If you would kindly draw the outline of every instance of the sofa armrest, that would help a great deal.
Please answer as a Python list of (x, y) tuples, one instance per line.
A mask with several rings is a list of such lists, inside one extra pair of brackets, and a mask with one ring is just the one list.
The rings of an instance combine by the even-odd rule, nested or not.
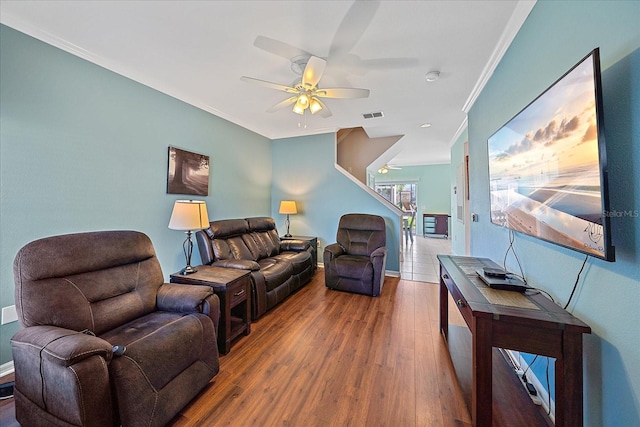
[(205, 230), (200, 230), (195, 233), (198, 248), (201, 258), (202, 264), (210, 264), (215, 261), (215, 257), (212, 246), (211, 241)]
[(208, 286), (195, 286), (179, 284), (173, 284), (165, 283), (158, 289), (158, 293), (156, 299), (158, 310), (165, 311), (183, 313), (202, 313), (202, 305), (206, 298), (213, 294), (212, 288)]
[(280, 251), (289, 251), (300, 252), (305, 250), (309, 248), (311, 244), (307, 241), (297, 240), (282, 240), (280, 243)]
[(211, 264), (213, 266), (218, 267), (240, 269), (254, 271), (260, 270), (260, 267), (258, 263), (252, 260), (248, 260), (240, 259), (239, 260), (233, 259), (228, 259), (226, 260), (218, 260)]
[(109, 362), (113, 355), (113, 349), (110, 343), (91, 334), (53, 326), (32, 326), (20, 330), (12, 337), (11, 342), (14, 352), (26, 349), (32, 352), (36, 351), (41, 355), (42, 359), (62, 367), (68, 367), (92, 356), (99, 356)]

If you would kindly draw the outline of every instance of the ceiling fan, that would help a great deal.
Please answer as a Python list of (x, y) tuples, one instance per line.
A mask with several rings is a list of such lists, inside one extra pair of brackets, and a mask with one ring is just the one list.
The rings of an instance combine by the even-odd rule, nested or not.
[(387, 164), (384, 165), (384, 166), (379, 169), (378, 168), (378, 173), (383, 174), (385, 174), (389, 172), (389, 170), (400, 170), (403, 168), (395, 166), (394, 166)]
[(326, 60), (315, 56), (299, 57), (291, 59), (293, 70), (301, 70), (301, 79), (288, 86), (246, 76), (242, 76), (240, 80), (261, 85), (269, 88), (286, 92), (293, 95), (268, 109), (267, 112), (274, 112), (286, 107), (293, 105), (293, 112), (303, 115), (307, 109), (313, 114), (317, 113), (324, 118), (332, 116), (330, 111), (320, 98), (338, 98), (342, 99), (365, 98), (369, 97), (369, 90), (357, 88), (319, 88), (318, 84), (326, 67)]

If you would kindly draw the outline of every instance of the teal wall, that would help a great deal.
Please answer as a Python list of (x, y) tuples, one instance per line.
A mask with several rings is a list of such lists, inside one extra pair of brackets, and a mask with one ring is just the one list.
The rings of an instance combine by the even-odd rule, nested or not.
[(451, 166), (448, 164), (440, 164), (438, 165), (412, 166), (403, 166), (402, 169), (390, 169), (387, 174), (375, 174), (375, 180), (376, 184), (403, 182), (413, 182), (417, 183), (417, 202), (418, 206), (416, 235), (422, 235), (423, 231), (423, 226), (421, 218), (423, 213), (441, 213), (450, 214), (451, 210), (451, 202), (452, 184), (450, 178), (450, 170)]
[(280, 200), (296, 200), (299, 214), (290, 216), (291, 226), (291, 234), (318, 236), (321, 247), (317, 256), (321, 262), (324, 246), (335, 242), (338, 223), (341, 215), (348, 213), (368, 213), (383, 216), (387, 226), (387, 246), (388, 250), (386, 270), (399, 273), (400, 220), (394, 210), (381, 202), (373, 195), (363, 190), (363, 184), (347, 176), (336, 168), (336, 134), (324, 134), (312, 136), (281, 139), (272, 141), (273, 182), (272, 187), (272, 216), (276, 219), (279, 230), (285, 229), (285, 216), (278, 214)]
[[(616, 263), (611, 263), (591, 258), (588, 262), (569, 310), (592, 328), (592, 334), (584, 337), (584, 398), (585, 426), (621, 426), (640, 425), (640, 218), (640, 26), (640, 1), (538, 1), (531, 13), (468, 115), (470, 154), (471, 211), (479, 214), (479, 222), (471, 224), (471, 254), (501, 260), (508, 246), (508, 232), (490, 223), (489, 212), (487, 141), (489, 136), (595, 47), (600, 47), (606, 135), (610, 176), (611, 212), (631, 212), (631, 216), (611, 217), (613, 242), (616, 247)], [(515, 245), (529, 283), (547, 291), (562, 305), (566, 304), (584, 256), (579, 253), (516, 233)], [(517, 269), (511, 257), (508, 268)]]
[[(452, 217), (450, 220), (450, 230), (451, 250), (453, 254), (460, 255), (465, 255), (465, 224), (457, 219), (457, 195), (452, 192), (451, 195)], [(450, 177), (452, 186), (457, 186), (457, 170), (459, 166), (464, 160), (464, 143), (468, 141), (468, 129), (465, 129), (458, 138), (451, 149), (451, 162)]]
[[(153, 241), (166, 278), (185, 265), (182, 247), (184, 233), (166, 228), (174, 201), (186, 197), (166, 194), (168, 146), (175, 146), (210, 156), (211, 170), (209, 196), (205, 198), (211, 219), (271, 214), (271, 143), (268, 139), (6, 27), (1, 26), (0, 38), (0, 307), (15, 304), (12, 265), (17, 250), (31, 240), (50, 235), (92, 230), (133, 229), (145, 232)], [(11, 360), (9, 339), (18, 329), (18, 321), (0, 327), (0, 365)], [(260, 161), (247, 162), (247, 152)], [(194, 254), (193, 265), (200, 264), (200, 255)]]

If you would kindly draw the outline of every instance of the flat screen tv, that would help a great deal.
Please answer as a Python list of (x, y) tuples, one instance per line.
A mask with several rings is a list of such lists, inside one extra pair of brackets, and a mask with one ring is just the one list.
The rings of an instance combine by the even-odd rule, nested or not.
[(614, 249), (611, 243), (609, 212), (607, 164), (603, 121), (599, 50), (595, 49), (492, 135), (488, 140), (491, 216), (492, 223), (609, 261), (615, 261)]

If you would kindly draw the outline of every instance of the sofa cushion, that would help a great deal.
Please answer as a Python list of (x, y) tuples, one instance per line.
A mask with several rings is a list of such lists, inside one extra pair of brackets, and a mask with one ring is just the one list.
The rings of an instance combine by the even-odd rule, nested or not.
[[(258, 259), (262, 258), (269, 257), (276, 255), (280, 251), (279, 238), (274, 230), (273, 232), (253, 232), (246, 236), (256, 243), (255, 244), (257, 251)], [(273, 233), (275, 233), (278, 240), (274, 242), (274, 238), (272, 236)]]
[(269, 217), (256, 217), (247, 219), (248, 226), (253, 238), (261, 248), (261, 252), (263, 257), (273, 256), (280, 252), (280, 240), (274, 220)]
[(306, 251), (298, 252), (291, 252), (287, 251), (274, 256), (273, 258), (291, 263), (293, 268), (293, 274), (298, 275), (311, 266), (311, 257), (310, 253)]
[(212, 246), (216, 259), (222, 260), (233, 259), (252, 260), (256, 262), (257, 258), (247, 246), (244, 240), (244, 236), (240, 236), (230, 237), (226, 239), (217, 238), (212, 241)]
[(247, 222), (243, 219), (228, 219), (224, 220), (212, 221), (209, 228), (205, 230), (208, 235), (211, 239), (218, 238), (224, 238), (241, 235), (246, 233), (249, 231)]
[(260, 270), (264, 277), (266, 290), (270, 291), (286, 282), (293, 274), (293, 264), (289, 262), (285, 262), (281, 260), (277, 260), (276, 258), (268, 258), (257, 262), (262, 266)]

